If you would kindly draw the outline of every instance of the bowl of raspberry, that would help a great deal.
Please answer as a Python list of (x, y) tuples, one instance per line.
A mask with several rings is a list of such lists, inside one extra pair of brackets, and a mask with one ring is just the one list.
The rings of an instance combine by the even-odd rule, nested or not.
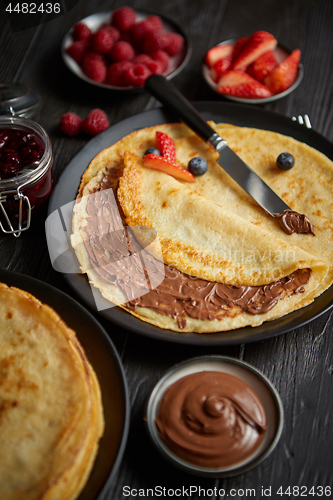
[(210, 48), (206, 53), (202, 69), (204, 79), (211, 88), (222, 97), (241, 103), (262, 104), (280, 99), (288, 95), (298, 87), (303, 77), (303, 67), (300, 62), (301, 56), (300, 48), (296, 48), (292, 51), (282, 46), (272, 34), (265, 31), (257, 31), (248, 36), (238, 38), (228, 39)]
[(93, 85), (108, 89), (120, 91), (138, 90), (143, 89), (145, 80), (152, 74), (162, 74), (169, 80), (178, 74), (188, 62), (191, 54), (191, 45), (189, 39), (180, 27), (173, 21), (157, 14), (139, 10), (135, 10), (128, 6), (124, 6), (114, 11), (97, 13), (78, 21), (65, 36), (62, 43), (62, 57), (67, 67), (76, 75), (83, 80)]

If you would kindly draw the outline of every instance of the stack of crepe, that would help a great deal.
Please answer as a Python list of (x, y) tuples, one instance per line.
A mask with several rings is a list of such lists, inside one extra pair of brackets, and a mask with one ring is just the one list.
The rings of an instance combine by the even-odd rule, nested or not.
[[(74, 211), (72, 243), (83, 272), (87, 274), (92, 287), (96, 287), (110, 303), (119, 305), (142, 320), (160, 327), (181, 332), (222, 332), (250, 325), (256, 326), (307, 306), (333, 283), (333, 164), (326, 156), (307, 145), (286, 136), (269, 131), (211, 123), (215, 129), (235, 152), (272, 187), (291, 209), (306, 215), (314, 225), (315, 234), (286, 234), (272, 217), (265, 213), (216, 163), (217, 153), (183, 124), (165, 124), (136, 131), (99, 153), (93, 160), (83, 175)], [(177, 164), (186, 169), (190, 159), (199, 155), (207, 160), (208, 171), (193, 182), (180, 181), (165, 173), (143, 168), (142, 159), (147, 148), (155, 146), (156, 131), (164, 132), (175, 141)], [(124, 272), (123, 259), (138, 251), (133, 236), (151, 256), (143, 262), (162, 259), (165, 266), (165, 279), (154, 287), (145, 269), (135, 277), (131, 271)], [(276, 160), (281, 152), (288, 152), (295, 157), (295, 165), (289, 172), (277, 169)], [(114, 242), (114, 233), (118, 234), (118, 246)], [(113, 210), (116, 199), (118, 211)], [(142, 288), (141, 297), (136, 290)]]
[(104, 426), (103, 410), (98, 379), (74, 333), (61, 319), (55, 311), (26, 292), (0, 283), (0, 500), (72, 500), (78, 497), (87, 481), (93, 465)]

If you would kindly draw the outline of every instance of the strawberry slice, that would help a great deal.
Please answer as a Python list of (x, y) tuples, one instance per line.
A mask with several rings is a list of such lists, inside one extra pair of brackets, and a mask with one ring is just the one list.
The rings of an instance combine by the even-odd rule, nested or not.
[(231, 69), (233, 57), (231, 53), (230, 55), (225, 57), (225, 58), (218, 60), (210, 70), (209, 72), (210, 76), (215, 83), (217, 83), (221, 76), (225, 73)]
[(176, 149), (175, 144), (172, 138), (171, 138), (166, 134), (162, 132), (157, 131), (156, 134), (156, 142), (157, 146), (160, 151), (162, 156), (172, 163), (176, 162)]
[(263, 83), (265, 77), (273, 71), (278, 64), (275, 55), (273, 51), (267, 51), (256, 59), (247, 69), (248, 74), (260, 82)]
[(292, 53), (273, 70), (269, 75), (264, 78), (264, 83), (274, 95), (282, 92), (290, 87), (294, 82), (296, 78), (299, 63), (301, 55), (300, 49), (295, 49)]
[(239, 71), (231, 70), (221, 77), (217, 85), (217, 92), (237, 97), (246, 98), (262, 98), (271, 96), (270, 90), (264, 85), (256, 80), (246, 73)]
[(233, 60), (235, 61), (244, 47), (247, 42), (248, 42), (249, 38), (250, 37), (242, 37), (238, 39), (237, 40), (234, 47), (233, 56)]
[(260, 56), (264, 53), (270, 50), (274, 50), (276, 48), (277, 42), (276, 38), (271, 34), (265, 31), (256, 31), (250, 36), (248, 41), (235, 59), (233, 65), (233, 69), (238, 70), (242, 68), (247, 66), (253, 62)]
[(220, 44), (215, 46), (208, 50), (205, 57), (205, 62), (208, 67), (208, 68), (212, 68), (217, 61), (226, 57), (232, 54), (233, 53), (234, 45), (232, 44)]
[(190, 182), (194, 182), (193, 175), (188, 171), (184, 169), (176, 164), (171, 162), (166, 158), (162, 156), (153, 154), (147, 154), (143, 159), (143, 166), (151, 169), (161, 171), (178, 179)]

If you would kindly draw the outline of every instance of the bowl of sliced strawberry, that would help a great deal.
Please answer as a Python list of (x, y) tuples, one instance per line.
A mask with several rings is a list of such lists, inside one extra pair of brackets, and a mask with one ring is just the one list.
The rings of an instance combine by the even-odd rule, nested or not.
[(210, 48), (206, 53), (203, 66), (203, 76), (210, 87), (220, 95), (228, 99), (239, 102), (256, 104), (274, 101), (288, 95), (298, 87), (303, 77), (303, 67), (300, 63), (301, 51), (297, 48), (291, 51), (282, 46), (272, 34), (265, 31), (256, 31), (249, 36), (238, 38), (228, 39)]

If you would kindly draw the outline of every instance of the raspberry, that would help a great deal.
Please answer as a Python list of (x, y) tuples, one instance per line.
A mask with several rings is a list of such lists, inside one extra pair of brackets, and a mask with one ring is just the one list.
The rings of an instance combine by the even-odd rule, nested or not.
[(113, 86), (120, 87), (125, 86), (124, 77), (124, 73), (133, 66), (132, 62), (128, 61), (120, 61), (110, 65), (107, 69), (107, 72), (106, 83)]
[(131, 32), (132, 31), (125, 31), (123, 32), (122, 32), (119, 40), (121, 41), (125, 41), (131, 44), (131, 46), (133, 42), (133, 38)]
[(144, 53), (150, 54), (155, 52), (164, 48), (165, 44), (165, 33), (160, 31), (156, 31), (158, 32), (148, 32), (144, 38), (142, 48)]
[(119, 41), (114, 44), (109, 54), (110, 58), (115, 62), (123, 60), (130, 60), (134, 58), (135, 53), (133, 47), (127, 42), (123, 41)]
[(110, 51), (114, 43), (114, 40), (111, 33), (107, 30), (102, 28), (98, 32), (93, 35), (92, 40), (92, 47), (96, 52), (107, 53)]
[(131, 29), (131, 33), (133, 40), (136, 44), (140, 44), (143, 40), (146, 35), (153, 30), (153, 26), (147, 19), (142, 21), (141, 21), (134, 24)]
[(146, 20), (151, 26), (153, 31), (162, 31), (163, 29), (163, 22), (160, 16), (155, 15), (151, 14), (153, 15), (149, 15)]
[(111, 35), (114, 42), (115, 42), (119, 40), (121, 35), (119, 30), (113, 26), (107, 25), (103, 25), (103, 30), (108, 31)]
[(100, 109), (93, 109), (89, 114), (86, 119), (82, 123), (82, 127), (85, 132), (90, 135), (94, 136), (98, 134), (110, 126), (106, 113)]
[(163, 72), (167, 69), (169, 64), (170, 58), (168, 54), (164, 51), (163, 50), (159, 50), (149, 55), (153, 58), (152, 59), (157, 61), (161, 63), (162, 64)]
[(134, 10), (128, 6), (124, 6), (116, 10), (112, 13), (111, 20), (111, 25), (116, 27), (117, 28), (121, 31), (125, 31), (131, 28), (131, 26), (135, 23), (136, 19), (136, 15)]
[(125, 71), (124, 78), (125, 83), (130, 86), (138, 87), (143, 86), (145, 81), (147, 77), (151, 75), (151, 72), (145, 65), (141, 64), (137, 64), (132, 66), (129, 70)]
[(164, 41), (165, 43), (163, 48), (165, 52), (167, 52), (168, 55), (173, 56), (177, 54), (181, 49), (183, 45), (184, 41), (183, 37), (180, 35), (176, 33), (165, 33)]
[(152, 60), (146, 63), (145, 64), (152, 74), (162, 74), (163, 72), (163, 66), (161, 62), (154, 60)]
[(68, 112), (61, 117), (60, 121), (59, 126), (62, 132), (69, 136), (74, 136), (78, 135), (81, 130), (82, 120), (78, 115), (74, 113)]
[(66, 49), (66, 53), (79, 64), (81, 63), (83, 59), (88, 48), (88, 42), (84, 40), (79, 40), (81, 41), (76, 41), (70, 44)]
[(103, 82), (105, 80), (107, 72), (106, 65), (103, 61), (98, 60), (94, 59), (89, 59), (82, 67), (83, 71), (87, 77), (99, 83)]
[(89, 40), (92, 34), (92, 32), (88, 26), (85, 24), (80, 22), (75, 25), (74, 26), (72, 32), (72, 37), (74, 41), (85, 40)]
[(132, 59), (133, 64), (143, 64), (147, 65), (148, 63), (152, 62), (152, 61), (151, 57), (146, 54), (137, 54), (139, 55), (135, 56), (133, 60)]
[(84, 67), (89, 61), (94, 60), (98, 60), (104, 63), (105, 63), (105, 58), (103, 54), (96, 52), (92, 51), (88, 51), (85, 55), (82, 63), (82, 67)]

